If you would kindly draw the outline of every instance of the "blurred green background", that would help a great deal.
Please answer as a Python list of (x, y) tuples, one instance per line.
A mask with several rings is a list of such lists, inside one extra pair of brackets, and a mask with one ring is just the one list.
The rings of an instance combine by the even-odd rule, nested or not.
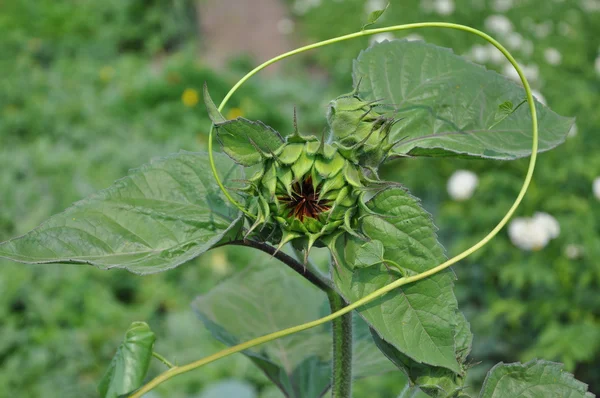
[[(103, 0), (8, 0), (0, 3), (0, 241), (23, 234), (50, 216), (151, 159), (181, 150), (203, 150), (210, 125), (202, 104), (201, 88), (206, 81), (216, 101), (250, 68), (285, 49), (361, 29), (370, 11), (386, 3), (372, 0)], [(576, 128), (562, 147), (541, 156), (532, 186), (517, 215), (530, 216), (539, 210), (550, 214), (560, 222), (560, 235), (538, 251), (524, 251), (512, 244), (505, 230), (487, 247), (456, 266), (458, 297), (475, 334), (471, 384), (476, 386), (493, 363), (543, 358), (562, 362), (595, 393), (600, 391), (600, 199), (593, 196), (592, 183), (600, 174), (600, 41), (600, 3), (596, 0), (394, 0), (379, 25), (437, 20), (462, 23), (487, 31), (506, 44), (524, 66), (534, 88), (558, 114), (577, 117)], [(145, 319), (158, 334), (157, 351), (182, 364), (216, 351), (222, 346), (211, 338), (189, 306), (193, 299), (246, 265), (248, 256), (238, 249), (219, 249), (167, 273), (141, 277), (119, 270), (105, 271), (83, 266), (31, 266), (0, 261), (0, 397), (95, 397), (96, 385), (129, 323)], [(528, 160), (509, 162), (408, 159), (388, 164), (384, 176), (404, 183), (434, 216), (449, 255), (455, 254), (472, 245), (497, 223), (516, 198)], [(301, 131), (319, 133), (324, 129), (327, 101), (351, 89), (351, 61), (371, 40), (364, 38), (315, 51), (289, 60), (251, 80), (230, 102), (226, 114), (260, 120), (284, 132), (291, 131), (293, 107), (297, 107)], [(259, 398), (280, 396), (265, 377), (242, 356), (234, 356), (175, 379), (148, 395), (154, 397), (206, 397), (216, 381), (239, 379)], [(480, 40), (463, 33), (433, 29), (410, 32), (410, 38), (424, 38), (510, 76), (510, 67)], [(403, 378), (393, 373), (356, 382), (355, 396), (394, 397), (402, 387)], [(458, 169), (471, 170), (480, 180), (471, 199), (454, 201), (446, 190), (448, 178)], [(399, 33), (376, 39), (407, 36)], [(150, 372), (162, 371), (157, 362)]]

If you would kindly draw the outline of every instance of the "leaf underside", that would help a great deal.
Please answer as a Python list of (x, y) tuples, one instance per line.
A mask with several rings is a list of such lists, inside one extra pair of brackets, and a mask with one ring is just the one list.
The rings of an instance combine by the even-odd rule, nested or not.
[(124, 340), (118, 348), (106, 372), (98, 385), (98, 391), (102, 398), (115, 398), (133, 391), (141, 387), (147, 372), (152, 357), (153, 347), (155, 340), (155, 334), (145, 322), (133, 322), (126, 333)]
[[(355, 86), (359, 83), (359, 93), (365, 100), (378, 100), (383, 106), (377, 108), (380, 113), (387, 109), (387, 114), (401, 120), (395, 124), (391, 136), (393, 142), (399, 141), (392, 153), (397, 155), (473, 157), (509, 160), (530, 155), (532, 146), (531, 116), (527, 104), (507, 111), (507, 103), (519, 104), (526, 98), (524, 89), (503, 76), (454, 54), (451, 50), (418, 41), (395, 40), (378, 43), (363, 51), (354, 62), (353, 75)], [(539, 125), (539, 151), (547, 151), (563, 142), (574, 120), (560, 116), (536, 101), (536, 108)]]
[[(90, 264), (103, 269), (122, 268), (141, 274), (160, 272), (177, 266), (198, 256), (220, 242), (233, 238), (240, 228), (240, 215), (224, 199), (209, 170), (208, 154), (204, 153), (181, 152), (152, 162), (130, 172), (128, 176), (116, 181), (112, 186), (76, 203), (65, 211), (54, 216), (27, 234), (0, 244), (0, 256), (16, 261), (28, 263), (65, 263)], [(215, 155), (218, 168), (225, 182), (242, 177), (242, 169), (224, 155)]]

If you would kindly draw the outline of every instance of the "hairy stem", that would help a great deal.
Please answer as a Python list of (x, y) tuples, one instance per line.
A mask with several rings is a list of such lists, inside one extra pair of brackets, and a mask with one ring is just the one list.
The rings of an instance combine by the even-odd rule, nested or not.
[[(332, 372), (332, 398), (350, 398), (352, 389), (352, 311), (332, 321), (333, 347)], [(346, 306), (345, 301), (336, 293), (332, 291), (328, 296), (331, 312), (334, 313)]]

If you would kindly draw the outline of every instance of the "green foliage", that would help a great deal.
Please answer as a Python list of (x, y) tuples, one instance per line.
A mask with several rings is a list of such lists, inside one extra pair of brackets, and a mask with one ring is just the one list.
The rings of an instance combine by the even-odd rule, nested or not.
[(141, 386), (147, 373), (152, 355), (154, 343), (156, 338), (154, 333), (146, 323), (142, 322), (134, 322), (129, 327), (121, 344), (118, 348), (105, 374), (99, 383), (98, 390), (102, 398), (116, 398), (122, 395), (133, 391)]
[[(208, 293), (197, 298), (194, 303), (194, 307), (205, 325), (217, 339), (230, 346), (273, 332), (313, 320), (325, 315), (327, 306), (325, 295), (306, 281), (301, 280), (291, 271), (274, 260), (267, 260), (265, 255), (251, 255), (249, 263), (253, 264), (214, 288)], [(298, 333), (244, 352), (282, 391), (287, 397), (308, 398), (322, 396), (329, 389), (331, 381), (331, 326), (323, 326)], [(353, 374), (355, 378), (367, 377), (391, 371), (395, 368), (375, 347), (366, 324), (356, 315), (353, 330)], [(232, 312), (240, 316), (231, 316)]]
[[(154, 161), (147, 165), (131, 172), (129, 176), (116, 182), (113, 186), (79, 202), (71, 208), (55, 216), (24, 236), (0, 244), (0, 256), (17, 261), (40, 264), (59, 263), (90, 264), (105, 269), (117, 267), (141, 274), (164, 271), (173, 268), (198, 256), (216, 245), (230, 241), (237, 233), (238, 224), (236, 211), (226, 204), (216, 183), (207, 174), (209, 157), (203, 153), (183, 153)], [(218, 163), (227, 181), (238, 177), (239, 168), (222, 156)]]
[[(147, 7), (138, 2), (78, 2), (78, 8), (49, 1), (21, 2), (3, 4), (0, 19), (0, 40), (6, 59), (0, 60), (0, 72), (9, 78), (2, 82), (0, 148), (0, 241), (27, 232), (51, 214), (104, 186), (151, 157), (203, 145), (209, 121), (196, 105), (182, 104), (182, 94), (189, 89), (192, 94), (207, 80), (219, 98), (233, 82), (227, 72), (216, 74), (197, 65), (191, 47), (178, 47), (189, 26), (180, 18), (183, 2), (155, 2)], [(526, 1), (506, 13), (525, 40), (537, 36), (528, 19), (536, 26), (551, 18), (550, 35), (535, 38), (535, 49), (528, 55), (524, 47), (516, 49), (518, 61), (539, 64), (541, 78), (532, 84), (543, 89), (553, 108), (561, 114), (577, 114), (580, 134), (563, 149), (542, 155), (532, 190), (524, 203), (523, 215), (542, 209), (558, 216), (563, 234), (544, 250), (533, 253), (518, 252), (502, 235), (483, 252), (460, 263), (457, 294), (478, 335), (473, 358), (485, 362), (469, 371), (473, 376), (500, 358), (525, 360), (540, 356), (562, 361), (580, 378), (595, 382), (600, 342), (597, 293), (597, 207), (588, 189), (600, 166), (594, 155), (599, 145), (592, 132), (599, 121), (594, 100), (598, 86), (592, 66), (597, 49), (587, 38), (598, 32), (597, 18), (572, 2), (545, 4)], [(0, 395), (27, 395), (94, 396), (93, 387), (117, 344), (116, 337), (131, 319), (149, 319), (161, 342), (182, 364), (220, 348), (183, 310), (192, 294), (207, 290), (225, 275), (248, 264), (248, 256), (233, 250), (211, 252), (188, 267), (181, 267), (166, 274), (139, 279), (118, 271), (105, 274), (86, 268), (27, 267), (4, 263), (0, 276), (1, 360)], [(514, 196), (525, 164), (501, 166), (487, 162), (469, 163), (413, 159), (390, 164), (380, 172), (383, 177), (400, 180), (418, 194), (441, 226), (441, 239), (452, 253), (469, 246), (500, 218)], [(297, 74), (293, 77), (274, 78), (236, 94), (232, 105), (248, 119), (259, 119), (281, 131), (290, 131), (291, 105), (298, 105), (302, 129), (319, 136), (325, 106), (324, 79)], [(326, 38), (361, 26), (365, 17), (363, 0), (346, 0), (342, 19), (336, 2), (326, 2), (296, 21), (302, 35)], [(269, 380), (246, 367), (242, 358), (212, 366), (157, 391), (164, 396), (184, 397), (217, 379), (241, 377), (251, 380), (259, 397), (281, 396), (265, 387)], [(307, 61), (324, 65), (337, 93), (347, 91), (349, 84), (349, 59), (367, 44), (365, 39), (315, 52)], [(455, 167), (468, 167), (481, 175), (476, 197), (465, 205), (446, 200), (445, 179)], [(425, 395), (407, 385), (402, 391), (403, 377), (397, 373), (356, 382), (355, 396), (412, 396)], [(363, 242), (358, 269), (377, 267), (392, 281), (400, 276), (387, 254), (373, 241)], [(390, 7), (382, 17), (392, 23), (432, 19), (426, 3), (408, 2), (401, 7)], [(460, 35), (432, 30), (418, 32), (435, 43), (455, 48), (458, 54), (468, 54), (472, 42)], [(401, 366), (420, 384), (454, 377), (452, 371), (429, 372), (413, 361)], [(483, 28), (485, 8), (475, 10), (458, 2), (455, 14), (444, 18)], [(488, 107), (496, 123), (526, 108), (518, 98)], [(457, 347), (470, 347), (467, 324), (459, 319), (454, 338)], [(564, 54), (561, 66), (551, 66), (543, 61), (543, 51), (554, 46)], [(566, 246), (577, 245), (579, 258), (567, 258)], [(469, 349), (455, 350), (462, 364)], [(174, 47), (185, 48), (184, 53), (169, 53)], [(579, 153), (565, 161), (567, 151)], [(152, 60), (143, 58), (148, 54), (158, 55)], [(492, 61), (487, 67), (502, 67)]]
[[(505, 160), (528, 156), (531, 152), (532, 137), (530, 112), (526, 105), (514, 110), (500, 119), (496, 118), (499, 107), (505, 106), (507, 102), (522, 103), (526, 92), (504, 77), (467, 61), (448, 50), (414, 41), (391, 41), (377, 44), (362, 52), (355, 63), (353, 77), (358, 91), (366, 100), (377, 100), (392, 110), (388, 112), (401, 119), (394, 126), (391, 133), (391, 141), (400, 141), (391, 152), (396, 155), (451, 156), (456, 153), (466, 157), (480, 157)], [(540, 128), (539, 150), (544, 152), (562, 143), (574, 120), (557, 115), (537, 101), (536, 106)]]
[(562, 365), (546, 361), (532, 361), (525, 364), (516, 363), (512, 364), (498, 364), (490, 371), (480, 394), (480, 398), (516, 398), (527, 397), (535, 398), (558, 397), (571, 397), (575, 398), (594, 397), (594, 395), (587, 392), (587, 385), (578, 381), (570, 374), (563, 371)]
[[(457, 305), (452, 289), (453, 283), (451, 273), (444, 272), (424, 280), (397, 289), (357, 310), (381, 338), (415, 361), (445, 367), (457, 373), (462, 371), (457, 359), (454, 337), (457, 323), (456, 318)], [(372, 214), (367, 213), (362, 218), (361, 232), (370, 239), (379, 241), (384, 245), (386, 257), (400, 265), (411, 275), (425, 271), (445, 261), (442, 247), (436, 241), (435, 230), (430, 217), (419, 205), (416, 199), (401, 188), (392, 188), (378, 194), (367, 205)], [(392, 282), (397, 275), (389, 272), (384, 264), (365, 268), (355, 268), (356, 252), (363, 243), (348, 236), (338, 239), (331, 247), (336, 263), (331, 267), (335, 283), (343, 297), (352, 302)]]

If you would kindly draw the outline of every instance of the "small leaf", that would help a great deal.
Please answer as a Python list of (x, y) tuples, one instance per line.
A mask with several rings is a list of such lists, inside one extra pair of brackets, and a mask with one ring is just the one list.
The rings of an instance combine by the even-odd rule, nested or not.
[(385, 12), (391, 4), (388, 2), (385, 7), (384, 9), (376, 10), (372, 11), (369, 15), (367, 21), (367, 22), (362, 28), (362, 30), (364, 30), (368, 27), (376, 23)]
[(217, 137), (222, 146), (224, 152), (228, 154), (234, 161), (244, 166), (252, 166), (261, 162), (264, 157), (271, 157), (283, 146), (283, 139), (280, 134), (268, 126), (259, 121), (253, 121), (240, 117), (229, 121), (224, 118), (215, 106), (205, 86), (204, 91), (205, 102), (209, 116), (215, 125), (217, 132)]
[(105, 374), (99, 383), (98, 390), (102, 398), (116, 398), (123, 394), (129, 393), (141, 387), (147, 372), (152, 355), (155, 338), (155, 334), (145, 322), (133, 322), (126, 333), (123, 341), (118, 348)]
[(206, 107), (210, 118), (214, 124), (221, 123), (225, 122), (226, 120), (222, 114), (219, 111), (209, 94), (207, 85), (205, 82), (203, 89), (203, 94)]
[(587, 385), (575, 379), (571, 374), (564, 371), (562, 364), (541, 360), (534, 360), (524, 364), (516, 363), (509, 364), (499, 363), (492, 368), (487, 376), (479, 396), (481, 398), (548, 398), (552, 397), (561, 398), (565, 397), (572, 398), (594, 398), (593, 394), (588, 392)]
[[(353, 75), (355, 86), (359, 84), (359, 95), (365, 100), (377, 100), (390, 109), (384, 113), (384, 106), (379, 106), (378, 111), (399, 120), (394, 126), (390, 134), (390, 142), (398, 142), (391, 153), (397, 155), (475, 157), (508, 160), (531, 155), (532, 142), (531, 117), (528, 106), (516, 106), (508, 112), (510, 104), (521, 104), (525, 95), (524, 89), (501, 75), (470, 62), (447, 49), (417, 41), (395, 40), (376, 44), (361, 53), (354, 63)], [(539, 125), (539, 151), (543, 152), (555, 147), (563, 142), (573, 123), (573, 119), (560, 116), (536, 101), (535, 103)], [(505, 117), (496, 118), (500, 110)]]
[[(135, 273), (144, 274), (168, 270), (193, 259), (218, 244), (234, 238), (240, 229), (239, 211), (231, 206), (225, 199), (210, 173), (208, 155), (204, 153), (181, 152), (164, 158), (154, 160), (138, 169), (132, 170), (127, 177), (120, 179), (111, 186), (77, 203), (62, 213), (55, 215), (27, 234), (0, 244), (0, 256), (19, 262), (41, 264), (57, 263), (88, 264), (104, 269), (123, 268)], [(218, 170), (223, 171), (224, 183), (242, 176), (242, 169), (225, 156), (217, 154), (215, 158)]]
[(383, 245), (380, 241), (376, 240), (372, 240), (365, 243), (356, 250), (356, 260), (353, 266), (360, 268), (369, 267), (375, 265), (380, 264), (384, 262), (384, 249)]

